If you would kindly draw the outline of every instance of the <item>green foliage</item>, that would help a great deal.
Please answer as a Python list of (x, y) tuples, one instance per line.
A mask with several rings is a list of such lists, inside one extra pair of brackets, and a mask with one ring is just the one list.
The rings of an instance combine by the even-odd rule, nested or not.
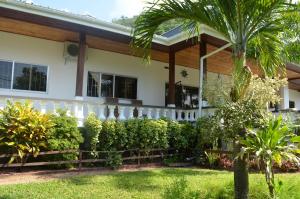
[(122, 155), (121, 157), (120, 153), (116, 152), (115, 149), (111, 149), (113, 150), (109, 152), (108, 155), (106, 163), (106, 166), (111, 167), (113, 169), (118, 169), (121, 165), (122, 167)]
[[(46, 148), (46, 141), (50, 130), (53, 125), (51, 120), (48, 115), (41, 114), (41, 113), (33, 109), (29, 101), (23, 104), (19, 102), (13, 103), (8, 101), (4, 109), (0, 111), (0, 138), (1, 144), (8, 150), (6, 152), (17, 153), (22, 161), (24, 157), (27, 153), (31, 153), (35, 156), (37, 156), (42, 148)], [(10, 158), (10, 163), (14, 161), (14, 157)]]
[(100, 150), (110, 150), (113, 148), (117, 150), (122, 150), (126, 148), (127, 146), (128, 139), (127, 138), (127, 133), (124, 122), (122, 121), (106, 120), (108, 121), (104, 121), (102, 125), (102, 130), (99, 137), (99, 146)]
[[(52, 130), (47, 141), (47, 148), (48, 150), (57, 151), (75, 149), (75, 150), (79, 149), (80, 144), (83, 143), (83, 138), (77, 126), (77, 121), (76, 117), (68, 116), (66, 110), (57, 110), (57, 114), (53, 114), (51, 115), (51, 119), (55, 125)], [(56, 155), (54, 159), (57, 160), (72, 160), (76, 159), (77, 155), (75, 154), (65, 154), (61, 155)]]
[(274, 162), (281, 166), (282, 160), (289, 160), (298, 163), (300, 159), (295, 155), (296, 153), (300, 154), (300, 150), (297, 145), (292, 143), (300, 143), (300, 136), (297, 136), (293, 133), (291, 131), (285, 123), (284, 124), (281, 116), (279, 117), (270, 119), (267, 126), (254, 130), (249, 129), (246, 139), (241, 139), (240, 143), (244, 145), (242, 152), (238, 155), (242, 157), (246, 153), (250, 154), (255, 154), (255, 156), (259, 161), (265, 163), (261, 166), (264, 166), (265, 170), (266, 181), (268, 185), (271, 197), (276, 197), (275, 188), (275, 183), (273, 166)]
[(185, 133), (184, 131), (183, 133), (183, 124), (180, 123), (175, 121), (169, 121), (168, 124), (168, 138), (169, 146), (170, 148), (179, 149), (183, 149), (187, 148), (189, 143), (188, 144), (188, 139)]
[(152, 120), (144, 119), (146, 120), (142, 120), (140, 127), (139, 142), (139, 147), (137, 148), (144, 149), (164, 148), (168, 148), (167, 126), (167, 122), (166, 122), (162, 120)]
[(86, 150), (93, 151), (92, 154), (92, 155), (96, 157), (97, 155), (98, 154), (94, 153), (97, 149), (97, 145), (99, 142), (99, 136), (101, 132), (102, 128), (102, 123), (101, 121), (97, 119), (96, 115), (93, 113), (89, 115), (84, 123), (84, 127), (85, 135), (84, 133), (85, 146)]
[(199, 148), (204, 149), (206, 145), (211, 144), (214, 149), (217, 144), (219, 139), (223, 139), (224, 138), (224, 134), (222, 132), (214, 128), (217, 126), (218, 122), (214, 116), (205, 116), (200, 118), (196, 121), (196, 129), (198, 133), (198, 141), (199, 139), (198, 146)]
[(219, 159), (220, 158), (218, 154), (215, 153), (205, 152), (205, 154), (207, 158), (210, 168), (211, 168), (215, 167)]
[(189, 190), (187, 181), (184, 177), (173, 182), (170, 186), (166, 188), (163, 195), (162, 195), (164, 199), (196, 199), (200, 198), (200, 193), (198, 192)]

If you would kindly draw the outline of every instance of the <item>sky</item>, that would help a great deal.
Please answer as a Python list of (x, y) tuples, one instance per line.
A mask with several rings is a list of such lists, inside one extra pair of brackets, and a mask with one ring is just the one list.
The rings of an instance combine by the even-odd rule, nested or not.
[(32, 3), (65, 11), (80, 14), (88, 14), (95, 17), (109, 22), (113, 19), (119, 18), (122, 16), (133, 17), (131, 16), (137, 15), (142, 12), (144, 6), (146, 5), (145, 0), (23, 0), (28, 3)]

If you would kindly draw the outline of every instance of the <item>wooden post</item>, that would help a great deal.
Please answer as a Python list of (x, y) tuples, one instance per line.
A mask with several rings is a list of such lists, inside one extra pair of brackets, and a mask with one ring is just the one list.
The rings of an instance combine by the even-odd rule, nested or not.
[(83, 86), (84, 72), (84, 68), (86, 52), (86, 37), (85, 33), (80, 33), (79, 40), (79, 50), (77, 66), (77, 70), (76, 85), (76, 96), (82, 96), (83, 90)]
[(168, 106), (175, 107), (175, 51), (172, 51), (172, 49), (169, 53), (169, 79), (168, 96)]
[[(199, 57), (200, 55), (199, 59), (207, 54), (207, 44), (202, 35), (201, 34), (201, 38), (199, 44)], [(203, 67), (204, 81), (206, 81), (207, 77), (207, 59), (204, 59), (203, 62)]]
[(138, 150), (138, 165), (140, 168), (140, 150)]
[(82, 167), (82, 152), (83, 151), (79, 150), (79, 171), (81, 171)]

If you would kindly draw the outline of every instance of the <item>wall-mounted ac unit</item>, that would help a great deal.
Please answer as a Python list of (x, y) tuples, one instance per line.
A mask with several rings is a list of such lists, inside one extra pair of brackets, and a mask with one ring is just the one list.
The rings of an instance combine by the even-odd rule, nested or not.
[[(63, 55), (66, 61), (66, 62), (68, 61), (72, 61), (70, 62), (75, 61), (73, 62), (77, 61), (79, 53), (79, 45), (77, 43), (69, 42), (65, 42), (64, 49), (64, 53)], [(87, 61), (87, 57), (88, 51), (87, 53), (87, 48), (86, 46), (86, 51), (85, 58)]]

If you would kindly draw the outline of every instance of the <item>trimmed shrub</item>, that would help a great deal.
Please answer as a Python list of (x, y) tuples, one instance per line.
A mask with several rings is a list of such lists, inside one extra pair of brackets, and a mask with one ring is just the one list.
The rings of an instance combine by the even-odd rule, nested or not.
[(115, 149), (112, 149), (112, 151), (108, 153), (106, 164), (106, 166), (107, 166), (113, 169), (118, 169), (121, 165), (122, 167), (122, 158), (121, 154), (115, 151)]
[(102, 130), (99, 137), (99, 149), (101, 150), (105, 150), (109, 151), (114, 148), (114, 149), (118, 150), (122, 150), (125, 148), (126, 148), (128, 140), (127, 137), (127, 133), (124, 122), (120, 121), (117, 121), (109, 120), (103, 122)]
[[(32, 153), (35, 157), (40, 152), (41, 148), (46, 148), (46, 141), (50, 130), (53, 125), (48, 115), (41, 114), (41, 113), (33, 109), (29, 101), (23, 104), (19, 102), (12, 103), (8, 100), (7, 104), (3, 110), (0, 110), (0, 136), (1, 144), (5, 153), (18, 153), (19, 156), (22, 162), (24, 156), (28, 153)], [(15, 158), (11, 158), (9, 162), (13, 162)]]
[(127, 139), (128, 137), (127, 145), (126, 149), (135, 149), (139, 147), (140, 140), (139, 142), (140, 125), (144, 121), (140, 119), (131, 119), (126, 121), (125, 122), (125, 127), (127, 131)]
[(187, 137), (184, 133), (182, 129), (183, 129), (183, 125), (176, 121), (169, 121), (168, 124), (168, 139), (169, 147), (175, 149), (183, 149), (187, 148), (188, 144), (189, 144), (188, 141)]
[(99, 142), (99, 136), (101, 132), (102, 128), (102, 123), (101, 121), (97, 119), (96, 115), (93, 113), (91, 114), (89, 114), (89, 115), (84, 123), (84, 142), (84, 148), (89, 151), (93, 151), (91, 155), (95, 157), (97, 157), (97, 154), (94, 152), (97, 150), (97, 146)]
[(168, 146), (167, 126), (168, 126), (167, 122), (162, 120), (154, 120), (144, 119), (146, 120), (141, 120), (140, 130), (138, 135), (139, 139), (139, 143), (138, 148), (141, 149), (145, 149), (145, 150), (157, 148), (167, 148)]
[[(47, 146), (48, 150), (55, 151), (70, 150), (74, 149), (75, 150), (79, 149), (81, 143), (83, 143), (83, 138), (77, 126), (77, 121), (76, 117), (68, 116), (66, 110), (57, 110), (57, 114), (53, 114), (51, 115), (51, 119), (54, 123), (55, 125), (52, 130), (49, 137)], [(59, 154), (59, 155), (52, 156), (54, 160), (73, 160), (77, 159), (77, 155), (75, 154)], [(49, 159), (51, 159), (50, 157), (49, 155)]]

